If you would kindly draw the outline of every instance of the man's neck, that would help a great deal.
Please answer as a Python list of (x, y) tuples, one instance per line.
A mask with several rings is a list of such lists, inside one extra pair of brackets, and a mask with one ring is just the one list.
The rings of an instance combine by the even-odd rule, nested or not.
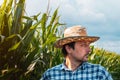
[(66, 67), (73, 71), (77, 69), (77, 68), (83, 63), (79, 61), (79, 62), (71, 59), (67, 57), (66, 58), (66, 62), (65, 63)]

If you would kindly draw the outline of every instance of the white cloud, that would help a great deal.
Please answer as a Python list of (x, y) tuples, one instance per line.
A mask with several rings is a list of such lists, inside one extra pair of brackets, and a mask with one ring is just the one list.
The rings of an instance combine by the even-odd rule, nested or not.
[(117, 52), (116, 53), (120, 54), (120, 48), (119, 44), (120, 46), (120, 41), (99, 41), (95, 43), (92, 45), (96, 45), (94, 46), (100, 48), (113, 52)]
[(30, 16), (40, 13), (38, 12), (43, 12), (41, 13), (46, 12), (48, 3), (48, 0), (37, 0), (33, 1), (29, 0), (26, 0), (26, 11), (29, 16)]
[[(54, 10), (58, 7), (60, 7), (59, 12), (60, 15), (62, 15), (62, 19), (65, 20), (66, 23), (71, 22), (77, 23), (81, 22), (92, 23), (100, 23), (98, 24), (104, 23), (106, 22), (106, 18), (104, 13), (100, 12), (96, 12), (95, 7), (95, 5), (94, 5), (96, 1), (97, 0), (76, 0), (72, 1), (66, 0), (50, 0), (50, 7), (53, 11)], [(28, 14), (32, 15), (36, 13), (37, 15), (37, 12), (41, 12), (39, 11), (45, 12), (47, 8), (48, 0), (44, 0), (32, 1), (26, 0), (27, 6), (26, 5), (26, 9), (28, 13)]]
[(76, 23), (80, 22), (93, 23), (100, 23), (98, 24), (105, 23), (106, 22), (106, 18), (104, 13), (96, 11), (94, 8), (95, 8), (94, 3), (95, 5), (95, 0), (92, 1), (88, 0), (75, 0), (74, 3), (72, 3), (69, 1), (64, 0), (67, 2), (63, 2), (63, 5), (61, 5), (61, 12), (59, 13), (63, 14), (61, 15), (67, 18), (68, 17), (72, 17), (69, 19), (69, 23), (70, 21), (73, 22), (78, 22)]
[(0, 0), (0, 5), (3, 3), (3, 2), (4, 1)]

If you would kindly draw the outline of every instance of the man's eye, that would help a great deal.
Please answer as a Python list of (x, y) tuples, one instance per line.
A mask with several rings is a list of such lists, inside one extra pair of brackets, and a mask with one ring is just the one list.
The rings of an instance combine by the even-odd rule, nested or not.
[(81, 44), (80, 46), (85, 46), (85, 44)]
[(79, 45), (82, 47), (85, 47), (90, 45), (84, 44)]

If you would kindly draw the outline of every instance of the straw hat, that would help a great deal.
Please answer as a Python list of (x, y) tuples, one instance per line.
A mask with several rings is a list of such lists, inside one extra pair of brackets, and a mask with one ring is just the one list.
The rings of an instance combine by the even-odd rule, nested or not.
[(86, 30), (84, 26), (83, 28), (80, 24), (79, 26), (74, 26), (67, 28), (64, 32), (64, 38), (57, 40), (54, 45), (56, 48), (62, 48), (62, 46), (69, 43), (78, 41), (85, 42), (90, 42), (91, 43), (96, 41), (100, 38), (99, 37), (93, 36), (88, 36)]

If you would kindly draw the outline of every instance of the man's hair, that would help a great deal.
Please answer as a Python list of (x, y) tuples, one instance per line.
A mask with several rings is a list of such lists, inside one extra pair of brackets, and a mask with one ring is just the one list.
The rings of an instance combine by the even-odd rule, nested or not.
[(74, 49), (75, 42), (72, 42), (64, 45), (63, 44), (62, 52), (64, 56), (65, 57), (66, 57), (68, 53), (65, 48), (66, 45), (67, 45), (73, 49)]

